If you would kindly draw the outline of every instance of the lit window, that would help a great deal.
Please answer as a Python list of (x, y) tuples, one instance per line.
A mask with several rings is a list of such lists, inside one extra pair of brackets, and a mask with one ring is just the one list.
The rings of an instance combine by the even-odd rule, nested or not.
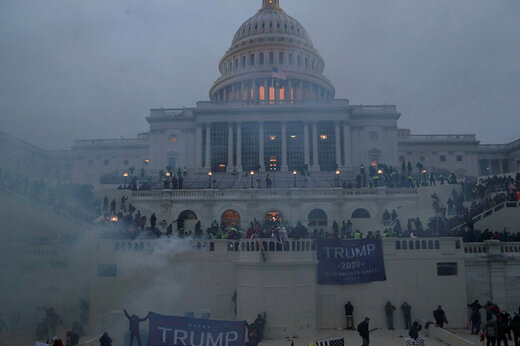
[(275, 89), (274, 87), (270, 87), (269, 90), (269, 100), (274, 100), (275, 98)]
[(176, 135), (170, 135), (169, 138), (169, 142), (172, 143), (176, 143), (177, 139)]
[(274, 135), (269, 135), (269, 139), (272, 141), (275, 141), (276, 140), (276, 136)]
[(296, 139), (298, 137), (295, 135), (290, 135), (291, 140), (292, 139)]
[(265, 100), (265, 90), (264, 86), (260, 86), (259, 91), (259, 99), (261, 100)]
[(285, 88), (281, 88), (279, 91), (280, 100), (285, 100)]
[(320, 137), (321, 140), (327, 140), (328, 139), (328, 135), (324, 134), (321, 134)]

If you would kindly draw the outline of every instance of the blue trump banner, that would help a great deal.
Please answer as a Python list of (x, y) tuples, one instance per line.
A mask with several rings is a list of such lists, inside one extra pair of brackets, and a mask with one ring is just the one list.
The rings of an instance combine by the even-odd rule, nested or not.
[(317, 241), (318, 277), (318, 284), (329, 284), (334, 285), (363, 283), (375, 281), (382, 281), (386, 280), (381, 239), (364, 239), (350, 240), (328, 239), (322, 239)]
[(246, 322), (244, 321), (237, 322), (233, 321), (224, 321), (168, 316), (162, 315), (151, 312), (149, 320), (149, 337), (148, 346), (244, 346)]

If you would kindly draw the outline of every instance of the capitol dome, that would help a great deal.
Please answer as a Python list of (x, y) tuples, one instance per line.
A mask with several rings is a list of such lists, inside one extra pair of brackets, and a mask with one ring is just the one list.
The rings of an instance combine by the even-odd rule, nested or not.
[(219, 66), (221, 77), (216, 80), (210, 91), (210, 99), (215, 102), (247, 102), (254, 101), (271, 103), (285, 101), (294, 101), (308, 99), (332, 99), (335, 93), (335, 89), (327, 78), (323, 76), (324, 61), (315, 48), (305, 28), (296, 20), (284, 12), (279, 5), (279, 0), (263, 0), (262, 7), (257, 13), (242, 24), (234, 36), (231, 46), (220, 61)]

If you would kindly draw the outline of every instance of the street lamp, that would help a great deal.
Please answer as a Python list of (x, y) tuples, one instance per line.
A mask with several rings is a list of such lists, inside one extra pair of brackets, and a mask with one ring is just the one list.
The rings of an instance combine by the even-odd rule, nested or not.
[(335, 186), (338, 187), (339, 187), (339, 176), (341, 172), (339, 171), (341, 170), (336, 170), (335, 173), (335, 177), (334, 182), (335, 180)]
[(124, 185), (126, 189), (126, 187), (127, 177), (129, 176), (128, 172), (124, 172), (123, 174), (124, 180)]
[(172, 174), (168, 171), (168, 173), (167, 171), (165, 175), (167, 176), (165, 177), (170, 177), (171, 175)]
[(254, 188), (254, 180), (253, 182), (255, 172), (252, 170), (250, 171), (251, 179), (251, 188)]
[(208, 189), (212, 188), (211, 187), (211, 178), (213, 174), (210, 170), (208, 173)]
[(424, 183), (427, 183), (427, 180), (426, 175), (427, 171), (428, 170), (424, 169), (422, 171)]
[(295, 169), (293, 172), (293, 187), (296, 188), (296, 178), (297, 172)]

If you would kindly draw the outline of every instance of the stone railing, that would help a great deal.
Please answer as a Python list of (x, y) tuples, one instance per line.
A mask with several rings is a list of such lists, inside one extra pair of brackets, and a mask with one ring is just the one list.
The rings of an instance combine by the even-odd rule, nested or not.
[(485, 242), (475, 243), (464, 243), (464, 252), (468, 255), (474, 257), (501, 256), (520, 256), (520, 242), (501, 242), (497, 240), (490, 240)]
[(476, 136), (469, 134), (461, 134), (457, 135), (408, 135), (400, 136), (398, 140), (417, 141), (476, 141)]
[[(505, 202), (501, 203), (494, 207), (484, 211), (482, 213), (478, 214), (471, 219), (475, 223), (496, 213), (501, 210), (505, 208), (520, 208), (520, 201), (507, 201), (509, 202)], [(467, 223), (463, 223), (458, 226), (457, 226), (451, 230), (454, 232), (458, 232), (467, 225), (465, 224)]]
[(403, 188), (350, 189), (334, 188), (321, 188), (317, 189), (311, 188), (293, 188), (289, 189), (225, 189), (219, 190), (215, 189), (195, 190), (163, 190), (141, 191), (132, 191), (132, 197), (139, 199), (182, 199), (186, 198), (193, 199), (217, 199), (222, 198), (229, 199), (249, 199), (253, 198), (262, 199), (268, 199), (277, 198), (281, 199), (290, 198), (303, 198), (310, 197), (315, 198), (319, 197), (328, 198), (345, 198), (365, 196), (406, 196), (415, 195), (418, 193), (417, 189)]

